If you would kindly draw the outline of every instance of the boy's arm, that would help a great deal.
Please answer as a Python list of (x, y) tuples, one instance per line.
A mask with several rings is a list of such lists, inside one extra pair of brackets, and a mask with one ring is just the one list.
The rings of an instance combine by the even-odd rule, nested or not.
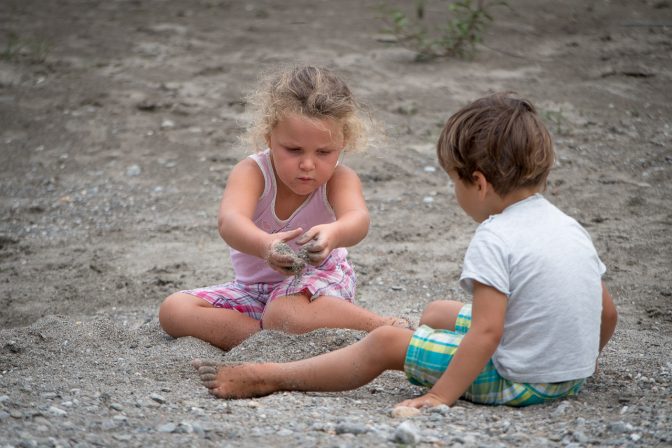
[[(241, 252), (262, 258), (268, 258), (272, 245), (280, 241), (286, 241), (301, 235), (302, 229), (296, 229), (292, 231), (270, 234), (257, 227), (251, 220), (264, 187), (264, 180), (263, 175), (254, 161), (246, 158), (237, 164), (230, 173), (221, 201), (218, 216), (218, 228), (221, 236), (229, 246)], [(288, 258), (290, 265), (292, 260)]]
[(602, 281), (602, 312), (601, 317), (600, 338), (599, 347), (600, 353), (612, 336), (615, 330), (618, 318), (618, 314), (612, 298), (605, 285)]
[(350, 168), (340, 165), (336, 169), (332, 177), (327, 184), (327, 197), (336, 217), (336, 221), (332, 223), (319, 225), (307, 230), (296, 242), (300, 244), (309, 243), (308, 249), (312, 263), (319, 263), (334, 249), (340, 247), (351, 247), (360, 242), (368, 233), (370, 222), (369, 213), (364, 199), (361, 182), (356, 173)]
[(500, 342), (503, 332), (507, 302), (507, 297), (499, 291), (493, 288), (474, 281), (473, 290), (472, 319), (470, 328), (464, 337), (447, 369), (433, 387), (423, 396), (399, 403), (399, 405), (419, 408), (436, 406), (442, 404), (451, 405), (460, 398), (481, 372), (491, 358)]

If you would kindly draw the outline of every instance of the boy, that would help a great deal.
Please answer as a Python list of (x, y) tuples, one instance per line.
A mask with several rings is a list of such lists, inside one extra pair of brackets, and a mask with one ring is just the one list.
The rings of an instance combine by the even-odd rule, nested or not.
[(540, 196), (555, 158), (550, 136), (530, 102), (501, 93), (480, 99), (458, 111), (447, 121), (437, 146), (438, 160), (453, 182), (458, 205), (479, 224), (466, 253), (459, 284), (472, 295), (472, 305), (453, 301), (433, 301), (424, 311), (417, 331), (381, 326), (355, 344), (327, 354), (295, 362), (222, 366), (197, 360), (194, 364), (205, 386), (215, 395), (226, 399), (259, 396), (283, 390), (318, 391), (348, 390), (364, 385), (388, 369), (404, 370), (411, 382), (431, 387), (425, 395), (399, 403), (411, 407), (451, 405), (460, 397), (478, 403), (520, 406), (540, 403), (578, 393), (587, 377), (594, 373), (597, 357), (616, 329), (617, 311), (601, 278), (605, 270), (585, 229)]

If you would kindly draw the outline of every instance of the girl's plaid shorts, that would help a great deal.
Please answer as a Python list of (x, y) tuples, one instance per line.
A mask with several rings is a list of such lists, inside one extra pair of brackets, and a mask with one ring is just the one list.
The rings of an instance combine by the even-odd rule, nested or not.
[(349, 302), (354, 301), (356, 278), (354, 271), (345, 258), (329, 256), (319, 267), (308, 266), (301, 276), (291, 276), (277, 283), (265, 283), (249, 284), (233, 281), (221, 284), (202, 288), (180, 291), (204, 299), (215, 307), (235, 310), (260, 321), (266, 306), (275, 299), (279, 297), (303, 294), (308, 296), (311, 301), (321, 296), (330, 296), (344, 299)]
[[(459, 312), (454, 331), (444, 330), (435, 330), (425, 325), (416, 330), (410, 342), (405, 361), (404, 370), (410, 382), (417, 385), (431, 387), (436, 383), (448, 366), (471, 323), (471, 304), (465, 304)], [(464, 399), (477, 403), (496, 405), (523, 406), (542, 403), (564, 397), (578, 394), (586, 379), (582, 379), (556, 383), (519, 383), (508, 380), (499, 375), (491, 359), (483, 370), (463, 395)]]

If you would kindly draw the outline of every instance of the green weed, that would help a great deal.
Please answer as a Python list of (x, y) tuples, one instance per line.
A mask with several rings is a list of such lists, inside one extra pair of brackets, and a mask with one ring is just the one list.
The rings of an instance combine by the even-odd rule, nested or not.
[(566, 125), (569, 123), (564, 115), (562, 110), (541, 110), (540, 114), (543, 120), (547, 123), (551, 124), (555, 128), (555, 132), (560, 135), (565, 133)]
[(481, 42), (483, 34), (490, 22), (494, 20), (490, 13), (491, 9), (497, 6), (509, 6), (504, 0), (455, 0), (447, 4), (445, 8), (446, 17), (433, 18), (433, 23), (438, 21), (438, 25), (430, 25), (426, 17), (426, 8), (427, 0), (415, 0), (414, 11), (411, 16), (398, 8), (390, 7), (385, 4), (381, 5), (381, 10), (384, 15), (383, 19), (386, 25), (385, 31), (394, 35), (399, 44), (416, 52), (416, 60), (421, 61), (430, 60), (441, 57), (456, 57), (465, 59), (473, 57), (477, 43)]
[(32, 63), (41, 63), (45, 61), (50, 50), (50, 46), (45, 40), (39, 39), (22, 39), (15, 33), (9, 32), (4, 47), (0, 55), (0, 59), (15, 62), (21, 60), (26, 60)]

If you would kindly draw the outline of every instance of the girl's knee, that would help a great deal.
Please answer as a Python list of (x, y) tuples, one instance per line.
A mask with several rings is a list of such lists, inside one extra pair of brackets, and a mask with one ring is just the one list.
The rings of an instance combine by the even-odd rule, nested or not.
[(311, 302), (304, 296), (289, 296), (277, 298), (267, 305), (262, 316), (262, 325), (264, 329), (281, 331), (289, 333), (299, 334), (308, 332), (320, 327), (315, 327), (313, 320), (308, 317), (310, 313), (308, 308)]
[(276, 299), (265, 308), (262, 318), (262, 325), (264, 329), (281, 331), (289, 333), (303, 333), (307, 331), (298, 327), (293, 317), (293, 313), (288, 309), (290, 304), (286, 301)]
[(189, 312), (193, 307), (198, 305), (199, 298), (178, 292), (170, 295), (160, 305), (158, 318), (161, 326), (168, 334), (174, 337), (181, 336), (179, 329), (181, 320), (185, 314)]

